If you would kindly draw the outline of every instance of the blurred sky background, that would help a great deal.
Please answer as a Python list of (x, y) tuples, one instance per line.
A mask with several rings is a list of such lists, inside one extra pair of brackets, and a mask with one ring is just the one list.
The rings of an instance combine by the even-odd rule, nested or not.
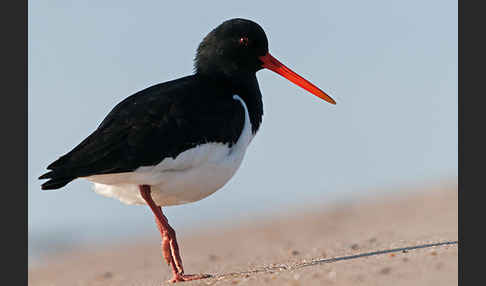
[(124, 205), (116, 200), (100, 196), (92, 192), (92, 183), (78, 179), (59, 191), (41, 191), (39, 177), (49, 163), (70, 150), (93, 131), (115, 105), (128, 96), (151, 85), (192, 74), (195, 49), (205, 35), (224, 20), (237, 17), (253, 19), (266, 30), (271, 54), (330, 94), (337, 102), (336, 106), (330, 105), (268, 70), (257, 72), (265, 109), (262, 127), (250, 146), (242, 165), (231, 181), (221, 190), (199, 202), (165, 209), (168, 219), (178, 232), (187, 233), (193, 225), (218, 221), (236, 221), (250, 218), (255, 214), (265, 215), (287, 207), (302, 207), (309, 203), (329, 202), (344, 196), (362, 195), (372, 189), (387, 188), (390, 192), (405, 184), (446, 179), (457, 180), (457, 104), (458, 82), (457, 1), (223, 1), (76, 1), (54, 0), (50, 1), (29, 1), (28, 22), (28, 156), (28, 223), (30, 256), (88, 241), (105, 242), (109, 239), (121, 240), (136, 236), (159, 236), (149, 207)]

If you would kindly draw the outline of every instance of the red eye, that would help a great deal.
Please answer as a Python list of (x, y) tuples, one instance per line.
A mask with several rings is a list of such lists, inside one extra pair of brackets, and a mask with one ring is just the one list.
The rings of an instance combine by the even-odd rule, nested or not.
[(248, 46), (248, 38), (246, 37), (241, 37), (239, 40), (239, 44), (244, 46)]

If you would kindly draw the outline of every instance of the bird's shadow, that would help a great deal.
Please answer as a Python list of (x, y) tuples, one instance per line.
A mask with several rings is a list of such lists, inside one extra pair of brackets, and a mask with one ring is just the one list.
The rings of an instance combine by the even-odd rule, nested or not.
[(352, 255), (322, 259), (316, 259), (309, 262), (305, 262), (299, 263), (292, 265), (276, 265), (263, 267), (248, 271), (214, 274), (209, 277), (209, 279), (215, 279), (220, 280), (228, 278), (243, 277), (247, 277), (248, 275), (260, 273), (270, 273), (286, 271), (291, 271), (302, 268), (321, 264), (332, 263), (339, 261), (358, 259), (360, 258), (385, 254), (389, 253), (400, 252), (407, 252), (411, 250), (441, 246), (449, 245), (458, 244), (458, 241), (446, 241), (434, 243), (426, 244), (397, 248), (376, 251)]

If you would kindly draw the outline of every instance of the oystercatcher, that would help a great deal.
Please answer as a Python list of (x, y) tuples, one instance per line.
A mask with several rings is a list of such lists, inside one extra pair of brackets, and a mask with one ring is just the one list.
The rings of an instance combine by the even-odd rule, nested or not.
[(332, 104), (336, 102), (324, 92), (282, 64), (269, 54), (267, 37), (263, 29), (255, 22), (244, 19), (232, 19), (222, 23), (210, 32), (199, 45), (195, 59), (195, 73), (188, 76), (149, 87), (130, 96), (115, 106), (94, 132), (73, 149), (48, 166), (49, 172), (39, 177), (48, 181), (42, 184), (42, 190), (58, 189), (79, 177), (94, 182), (94, 190), (101, 195), (115, 198), (127, 204), (147, 204), (153, 212), (162, 240), (162, 254), (174, 273), (171, 282), (194, 280), (211, 276), (204, 274), (187, 275), (184, 271), (175, 233), (160, 207), (192, 202), (205, 198), (219, 189), (235, 174), (243, 159), (246, 149), (259, 129), (263, 114), (262, 98), (255, 72), (265, 68), (270, 69), (317, 96)]

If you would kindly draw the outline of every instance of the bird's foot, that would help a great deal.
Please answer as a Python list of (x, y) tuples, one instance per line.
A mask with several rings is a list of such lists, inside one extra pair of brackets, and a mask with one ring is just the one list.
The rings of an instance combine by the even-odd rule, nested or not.
[(203, 279), (209, 278), (213, 276), (209, 274), (175, 274), (173, 278), (167, 282), (174, 283), (188, 281)]

